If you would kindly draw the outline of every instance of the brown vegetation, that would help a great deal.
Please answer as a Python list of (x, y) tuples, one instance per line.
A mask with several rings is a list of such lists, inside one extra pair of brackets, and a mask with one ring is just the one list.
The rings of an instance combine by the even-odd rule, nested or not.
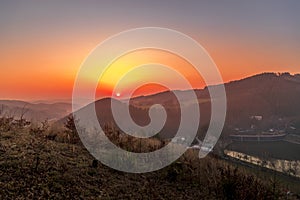
[[(213, 156), (209, 156), (199, 161), (196, 151), (190, 150), (174, 163), (167, 167), (158, 171), (142, 174), (132, 174), (115, 171), (95, 161), (92, 157), (80, 143), (75, 143), (71, 140), (63, 140), (59, 137), (66, 137), (65, 132), (71, 130), (64, 130), (53, 140), (47, 136), (51, 131), (45, 123), (36, 129), (28, 128), (8, 132), (1, 131), (0, 138), (0, 199), (123, 199), (275, 199), (283, 197), (282, 187), (276, 183), (276, 187), (269, 181), (262, 180), (249, 173)], [(128, 140), (126, 149), (133, 150), (142, 146), (133, 145)], [(154, 138), (146, 149), (161, 144)], [(112, 135), (119, 136), (114, 130), (109, 128)], [(129, 139), (122, 136), (124, 141)]]

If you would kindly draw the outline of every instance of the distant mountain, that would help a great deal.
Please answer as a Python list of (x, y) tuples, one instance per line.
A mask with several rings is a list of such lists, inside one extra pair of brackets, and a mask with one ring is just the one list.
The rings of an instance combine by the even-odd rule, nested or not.
[(300, 117), (300, 74), (292, 75), (288, 73), (274, 74), (276, 73), (264, 73), (243, 79), (239, 81), (230, 82), (225, 85), (226, 89), (228, 104), (227, 121), (227, 125), (230, 125), (244, 127), (249, 127), (250, 122), (249, 117), (254, 116), (261, 116), (264, 118), (259, 124), (263, 130), (269, 127), (278, 128), (284, 128), (278, 126), (284, 126), (291, 123), (299, 127)]
[[(115, 124), (115, 121), (111, 109), (111, 102), (114, 102), (117, 110), (127, 109), (128, 105), (121, 101), (111, 98), (106, 98), (97, 101), (86, 106), (82, 108), (78, 111), (74, 113), (75, 117), (78, 112), (84, 113), (89, 111), (93, 107), (95, 107), (98, 119), (102, 127), (108, 124), (108, 125)], [(171, 137), (173, 133), (177, 131), (180, 120), (180, 112), (178, 106), (173, 108), (167, 108), (166, 112), (168, 116), (172, 116), (167, 118), (165, 125), (161, 132), (164, 133), (165, 138), (166, 134)], [(150, 123), (150, 118), (148, 114), (149, 107), (144, 108), (136, 106), (130, 104), (129, 106), (130, 114), (135, 123), (141, 126), (144, 126)], [(119, 113), (119, 119), (125, 119), (125, 114), (123, 117), (122, 113)], [(65, 122), (66, 117), (57, 122), (61, 124)], [(156, 102), (164, 105), (164, 102)], [(127, 129), (130, 129), (129, 125)]]
[(0, 100), (0, 115), (3, 116), (7, 116), (11, 117), (20, 118), (22, 114), (23, 114), (26, 119), (34, 121), (42, 121), (46, 119), (51, 120), (57, 120), (65, 116), (71, 112), (72, 112), (72, 104), (70, 103), (59, 102), (55, 103), (31, 103), (23, 101), (13, 100)]
[[(225, 84), (227, 99), (227, 113), (224, 131), (230, 133), (233, 129), (238, 128), (248, 129), (255, 124), (257, 129), (263, 130), (267, 130), (271, 128), (280, 129), (284, 129), (288, 124), (300, 130), (300, 74), (292, 75), (288, 73), (263, 73), (240, 80), (230, 82)], [(172, 91), (168, 91), (152, 95), (136, 97), (130, 100), (130, 113), (135, 122), (140, 125), (147, 125), (150, 121), (148, 114), (149, 107), (154, 104), (161, 104), (167, 109), (168, 118), (162, 133), (166, 137), (171, 137), (176, 131), (180, 122), (180, 108), (177, 99)], [(198, 98), (198, 102), (192, 102), (189, 98), (184, 99), (185, 105), (185, 109), (189, 109), (189, 105), (197, 103), (201, 111), (201, 120), (199, 124), (199, 133), (205, 131), (210, 120), (211, 104), (208, 88), (194, 90)], [(103, 124), (108, 123), (113, 123), (114, 121), (111, 113), (110, 106), (111, 99), (107, 98), (98, 101), (88, 106), (95, 106), (99, 121)], [(261, 116), (262, 120), (258, 122), (254, 121), (250, 116)], [(184, 95), (193, 91), (176, 91)], [(120, 101), (113, 99), (121, 106), (127, 106)]]
[[(277, 74), (275, 73), (263, 73), (240, 80), (230, 82), (225, 84), (225, 88), (227, 97), (227, 108), (226, 127), (232, 128), (236, 127), (241, 128), (250, 128), (253, 122), (250, 118), (252, 116), (262, 116), (263, 120), (258, 124), (261, 129), (275, 128), (282, 129), (290, 123), (300, 129), (300, 74), (293, 75), (286, 73)], [(207, 124), (210, 117), (210, 99), (208, 89), (205, 88), (201, 90), (195, 90), (201, 110), (201, 116), (202, 124)], [(135, 105), (139, 105), (148, 106), (162, 98), (171, 105), (170, 92), (165, 92), (165, 93), (153, 95), (145, 97), (134, 98), (131, 102)], [(181, 91), (186, 93), (192, 91)]]
[(62, 103), (70, 103), (70, 104), (72, 103), (72, 99), (52, 99), (48, 100), (35, 100), (28, 102), (31, 103), (36, 104), (43, 103), (47, 104)]

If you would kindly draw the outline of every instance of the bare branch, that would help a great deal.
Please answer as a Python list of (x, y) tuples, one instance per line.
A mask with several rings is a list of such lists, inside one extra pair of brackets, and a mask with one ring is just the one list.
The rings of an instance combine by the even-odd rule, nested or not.
[(29, 109), (25, 107), (29, 104), (27, 103), (28, 104), (24, 104), (24, 106), (23, 106), (21, 111), (20, 120), (23, 120), (24, 116), (28, 111)]

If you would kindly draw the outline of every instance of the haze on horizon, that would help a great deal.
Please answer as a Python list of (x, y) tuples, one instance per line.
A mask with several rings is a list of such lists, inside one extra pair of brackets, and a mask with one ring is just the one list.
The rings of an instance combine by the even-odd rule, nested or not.
[[(105, 1), (50, 1), (44, 2), (29, 0), (31, 1), (0, 1), (0, 24), (1, 28), (0, 39), (0, 68), (1, 72), (0, 87), (0, 99), (21, 99), (25, 100), (52, 99), (67, 99), (71, 98), (73, 83), (81, 63), (91, 50), (102, 41), (112, 35), (131, 28), (151, 26), (170, 28), (187, 34), (199, 42), (208, 52), (219, 68), (225, 82), (239, 79), (262, 72), (283, 72), (298, 73), (300, 68), (299, 54), (300, 50), (300, 2), (296, 0), (284, 1), (275, 0), (243, 2), (237, 1), (218, 2), (206, 1), (202, 2), (194, 1), (185, 2), (168, 0), (163, 2), (137, 1), (121, 1), (117, 2)], [(178, 63), (171, 59), (165, 61), (171, 65)], [(182, 70), (190, 74), (185, 65), (181, 65)], [(204, 84), (195, 82), (195, 87), (200, 87)], [(147, 53), (144, 58), (147, 60)]]

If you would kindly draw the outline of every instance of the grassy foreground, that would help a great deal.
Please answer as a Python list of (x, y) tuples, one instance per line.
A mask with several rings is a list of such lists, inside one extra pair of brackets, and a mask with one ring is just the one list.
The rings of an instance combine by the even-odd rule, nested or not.
[(80, 143), (74, 144), (68, 143), (45, 137), (43, 134), (38, 135), (26, 129), (3, 132), (0, 133), (0, 199), (285, 199), (286, 195), (285, 189), (280, 183), (275, 180), (261, 180), (244, 169), (239, 168), (213, 156), (209, 156), (204, 159), (199, 160), (196, 151), (190, 150), (183, 155), (178, 161), (167, 167), (158, 171), (142, 174), (131, 174), (116, 171), (94, 161), (92, 157)]

